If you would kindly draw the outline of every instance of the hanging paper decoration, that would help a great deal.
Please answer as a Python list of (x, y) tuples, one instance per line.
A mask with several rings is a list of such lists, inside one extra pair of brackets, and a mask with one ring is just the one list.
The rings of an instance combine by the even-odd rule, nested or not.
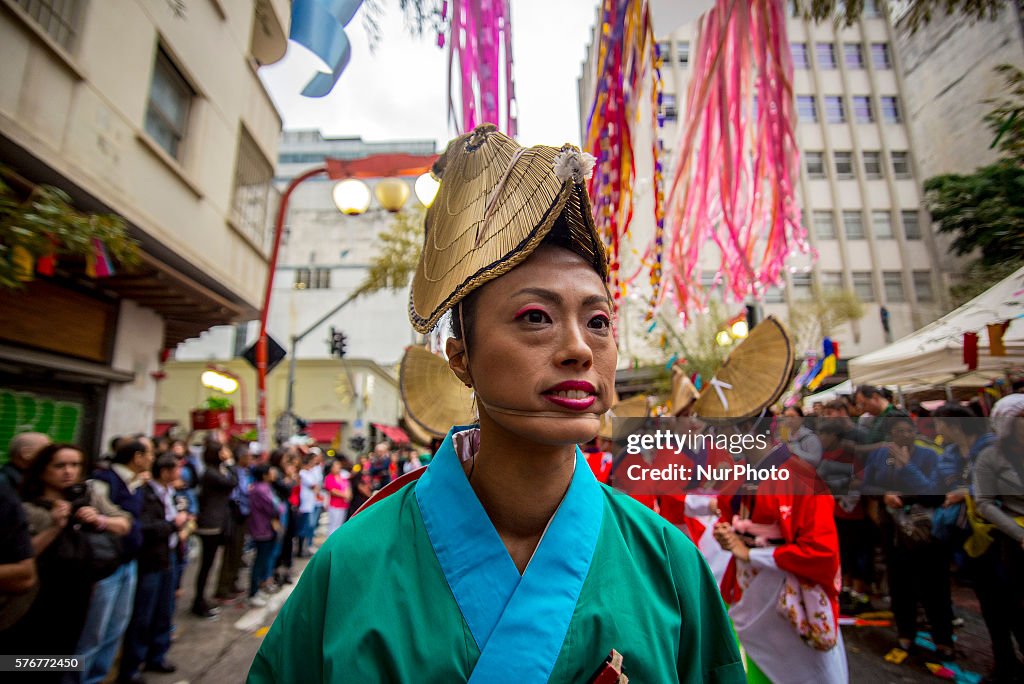
[[(511, 12), (508, 0), (452, 0), (450, 25), (451, 37), (448, 44), (449, 119), (457, 131), (464, 133), (483, 123), (492, 123), (512, 138), (516, 136), (515, 95), (512, 71)], [(461, 103), (461, 119), (456, 116), (456, 101), (453, 78), (454, 65), (457, 60), (459, 69), (459, 99)], [(442, 21), (448, 20), (449, 2), (442, 3)], [(443, 47), (446, 41), (442, 32), (438, 34), (438, 46)]]
[(683, 130), (675, 158), (675, 172), (669, 187), (666, 214), (670, 246), (666, 258), (667, 286), (681, 315), (706, 306), (707, 295), (700, 285), (701, 252), (705, 244), (713, 243), (722, 254), (718, 277), (728, 295), (739, 301), (751, 296), (760, 300), (767, 286), (780, 282), (787, 257), (810, 250), (795, 199), (795, 180), (798, 175), (798, 150), (795, 142), (791, 55), (786, 29), (786, 3), (782, 0), (717, 0), (715, 7), (700, 20), (687, 95)]
[[(588, 186), (597, 227), (605, 242), (609, 265), (609, 288), (617, 306), (632, 282), (646, 269), (652, 291), (648, 320), (653, 317), (655, 302), (660, 298), (664, 239), (664, 184), (658, 130), (664, 125), (658, 109), (662, 99), (661, 58), (652, 28), (647, 0), (603, 0), (601, 11), (601, 28), (597, 49), (597, 69), (594, 98), (587, 119), (587, 132), (583, 147), (597, 159), (597, 166)], [(650, 130), (654, 132), (652, 145), (655, 234), (637, 270), (627, 277), (621, 277), (622, 248), (632, 222), (636, 184), (634, 131), (643, 113), (642, 100), (645, 95), (649, 98)]]
[(351, 57), (351, 44), (344, 30), (359, 9), (363, 0), (293, 0), (289, 39), (311, 51), (328, 67), (329, 73), (319, 72), (311, 79), (301, 93), (307, 97), (322, 97), (329, 94), (345, 69)]
[(968, 332), (964, 334), (963, 343), (963, 362), (968, 366), (968, 370), (973, 370), (977, 369), (978, 363), (978, 335), (974, 332)]
[(1006, 330), (1009, 325), (1009, 320), (1001, 323), (987, 325), (987, 330), (989, 341), (989, 354), (994, 357), (1006, 356), (1006, 351), (1003, 338)]
[(11, 261), (15, 267), (15, 276), (18, 281), (23, 282), (29, 282), (33, 280), (35, 268), (35, 259), (30, 251), (20, 245), (14, 245), (11, 250)]

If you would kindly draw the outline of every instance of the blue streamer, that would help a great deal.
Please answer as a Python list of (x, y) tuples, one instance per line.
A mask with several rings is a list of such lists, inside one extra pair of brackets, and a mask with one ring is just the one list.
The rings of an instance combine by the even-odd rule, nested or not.
[(352, 20), (363, 0), (294, 0), (292, 7), (292, 17), (290, 39), (310, 50), (331, 69), (330, 73), (317, 72), (301, 93), (308, 97), (323, 97), (331, 92), (351, 58), (351, 44), (343, 28)]

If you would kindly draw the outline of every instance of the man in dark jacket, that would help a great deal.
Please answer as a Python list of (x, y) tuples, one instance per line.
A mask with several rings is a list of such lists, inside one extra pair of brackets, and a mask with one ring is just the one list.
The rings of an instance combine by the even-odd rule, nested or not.
[(94, 588), (86, 623), (76, 650), (80, 658), (82, 684), (99, 684), (104, 681), (112, 666), (133, 611), (137, 577), (137, 555), (142, 543), (140, 517), (142, 505), (142, 486), (150, 479), (154, 456), (152, 443), (144, 437), (137, 437), (121, 444), (114, 456), (111, 469), (94, 471), (94, 481), (108, 498), (132, 517), (131, 531), (123, 538), (124, 562), (113, 574), (99, 581)]
[(174, 605), (174, 563), (178, 532), (188, 521), (188, 512), (176, 510), (173, 484), (180, 476), (180, 466), (173, 454), (166, 454), (158, 459), (153, 469), (153, 479), (141, 488), (142, 502), (140, 521), (142, 543), (138, 556), (138, 581), (132, 617), (126, 635), (118, 682), (137, 684), (143, 680), (138, 669), (144, 664), (147, 670), (166, 673), (173, 672), (177, 669), (164, 658), (170, 647), (170, 638)]

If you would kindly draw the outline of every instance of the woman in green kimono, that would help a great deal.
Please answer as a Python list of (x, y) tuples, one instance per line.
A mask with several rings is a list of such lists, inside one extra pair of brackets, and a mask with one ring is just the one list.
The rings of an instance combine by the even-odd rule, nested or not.
[(636, 502), (597, 482), (576, 445), (591, 440), (612, 401), (617, 357), (603, 246), (596, 232), (584, 183), (594, 160), (572, 146), (523, 148), (488, 124), (452, 141), (433, 169), (442, 184), (427, 215), (425, 245), (412, 287), (409, 315), (416, 330), (428, 333), (450, 309), (454, 337), (447, 342), (448, 364), (459, 380), (474, 389), (480, 424), (452, 428), (429, 466), (396, 482), (336, 532), (314, 557), (267, 635), (249, 673), (249, 682), (587, 682), (614, 649), (625, 673), (635, 682), (742, 682), (746, 678), (716, 583), (698, 551), (681, 532)]

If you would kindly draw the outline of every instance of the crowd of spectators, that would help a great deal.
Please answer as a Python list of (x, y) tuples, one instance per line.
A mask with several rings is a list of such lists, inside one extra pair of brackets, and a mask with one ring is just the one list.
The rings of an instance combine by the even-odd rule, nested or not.
[(191, 614), (198, 619), (216, 619), (222, 605), (244, 601), (257, 609), (292, 579), (293, 558), (314, 554), (314, 535), (324, 516), (329, 537), (360, 504), (414, 461), (405, 450), (394, 451), (384, 442), (353, 466), (344, 457), (326, 461), (320, 448), (300, 444), (260, 454), (220, 433), (211, 433), (191, 446), (186, 441), (133, 435), (114, 438), (106, 455), (93, 459), (75, 444), (52, 444), (44, 433), (21, 433), (10, 442), (7, 461), (0, 471), (0, 643), (5, 654), (78, 656), (81, 673), (35, 673), (37, 681), (101, 683), (113, 674), (118, 682), (142, 683), (145, 671), (169, 673), (177, 668), (167, 657), (174, 638), (176, 601), (182, 594), (183, 573), (188, 563), (197, 563)]

